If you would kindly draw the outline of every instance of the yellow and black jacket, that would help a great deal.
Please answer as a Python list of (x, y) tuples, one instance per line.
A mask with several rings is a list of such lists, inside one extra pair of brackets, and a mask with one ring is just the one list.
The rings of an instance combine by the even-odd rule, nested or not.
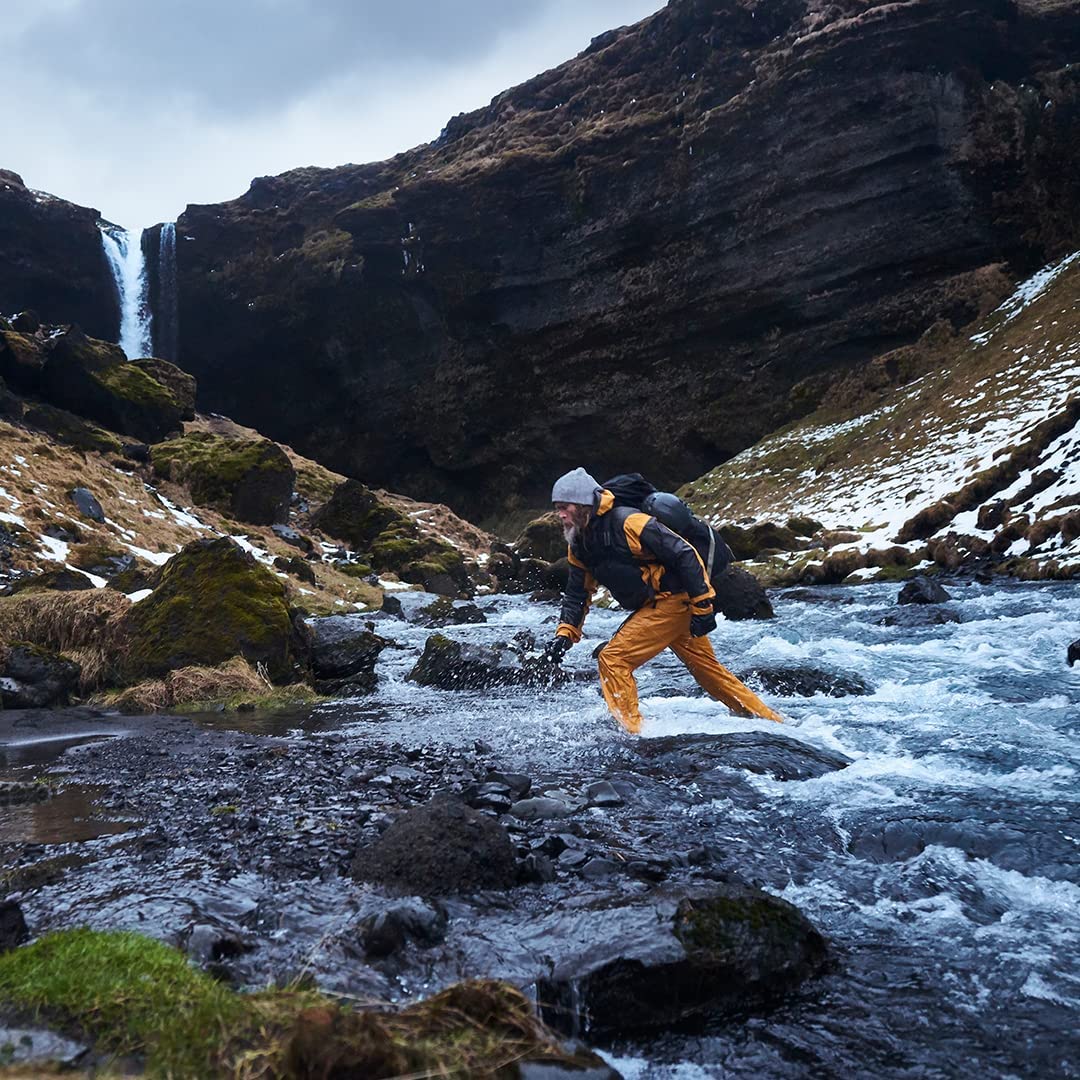
[(593, 517), (569, 547), (570, 574), (565, 592), (557, 634), (578, 641), (592, 595), (597, 585), (605, 586), (622, 608), (633, 611), (652, 604), (657, 597), (687, 593), (693, 614), (708, 614), (712, 609), (713, 588), (706, 577), (704, 565), (693, 546), (651, 516), (633, 508), (614, 506), (614, 498), (608, 490), (600, 490)]

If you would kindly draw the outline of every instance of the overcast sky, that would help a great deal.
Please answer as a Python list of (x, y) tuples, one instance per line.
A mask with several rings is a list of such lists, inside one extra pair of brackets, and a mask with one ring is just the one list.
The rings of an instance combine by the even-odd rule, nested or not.
[(485, 105), (496, 93), (571, 58), (604, 30), (634, 22), (663, 7), (661, 0), (226, 0), (4, 0), (0, 9), (0, 166), (18, 172), (29, 186), (99, 209), (106, 218), (131, 229), (175, 218), (187, 203), (216, 202), (242, 194), (252, 178), (296, 167), (377, 161), (436, 137), (449, 116)]

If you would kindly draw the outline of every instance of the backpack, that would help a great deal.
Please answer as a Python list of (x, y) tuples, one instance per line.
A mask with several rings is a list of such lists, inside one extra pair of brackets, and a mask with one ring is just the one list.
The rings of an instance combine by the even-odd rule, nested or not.
[(639, 473), (618, 474), (601, 485), (613, 494), (615, 506), (630, 507), (650, 514), (693, 546), (701, 558), (711, 582), (723, 572), (734, 559), (732, 551), (718, 532), (691, 511), (685, 502), (673, 494), (660, 491)]

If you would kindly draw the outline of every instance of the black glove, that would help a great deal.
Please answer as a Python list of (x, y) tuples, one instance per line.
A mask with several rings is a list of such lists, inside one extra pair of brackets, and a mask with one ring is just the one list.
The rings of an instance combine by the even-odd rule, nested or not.
[(692, 614), (690, 622), (690, 633), (691, 637), (701, 637), (716, 629), (717, 624), (714, 612), (710, 612), (706, 614)]
[(570, 638), (564, 635), (559, 635), (552, 640), (544, 651), (544, 658), (553, 664), (560, 664), (565, 654), (571, 647), (573, 643)]

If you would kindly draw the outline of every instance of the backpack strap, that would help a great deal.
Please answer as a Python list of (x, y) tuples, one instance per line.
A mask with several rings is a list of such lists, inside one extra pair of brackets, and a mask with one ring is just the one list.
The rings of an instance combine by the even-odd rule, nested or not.
[(709, 549), (706, 567), (706, 580), (711, 581), (716, 548), (715, 533), (711, 526), (709, 529)]

